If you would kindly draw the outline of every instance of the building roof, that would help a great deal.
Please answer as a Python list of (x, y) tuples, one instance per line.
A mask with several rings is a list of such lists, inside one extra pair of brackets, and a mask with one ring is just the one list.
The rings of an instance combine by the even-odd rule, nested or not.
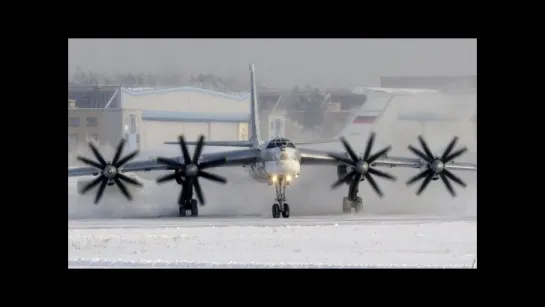
[(234, 100), (244, 101), (248, 99), (250, 95), (249, 93), (226, 93), (205, 89), (196, 87), (188, 86), (181, 86), (183, 87), (169, 88), (122, 88), (122, 92), (132, 96), (141, 96), (161, 94), (169, 93), (174, 92), (195, 92), (207, 94), (221, 97)]
[(207, 113), (185, 112), (159, 111), (151, 110), (142, 110), (142, 120), (160, 121), (181, 122), (248, 122), (250, 117), (250, 113)]

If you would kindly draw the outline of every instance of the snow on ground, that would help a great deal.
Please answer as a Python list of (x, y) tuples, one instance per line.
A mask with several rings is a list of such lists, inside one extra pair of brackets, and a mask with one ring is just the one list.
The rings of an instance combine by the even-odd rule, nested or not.
[(150, 228), (92, 229), (69, 229), (68, 246), (69, 267), (134, 267), (211, 268), (215, 267), (226, 268), (316, 268), (333, 267), (348, 268), (373, 267), (471, 267), (476, 256), (476, 221), (446, 222), (428, 222), (407, 223), (377, 223), (353, 225), (277, 226), (260, 227), (254, 226)]

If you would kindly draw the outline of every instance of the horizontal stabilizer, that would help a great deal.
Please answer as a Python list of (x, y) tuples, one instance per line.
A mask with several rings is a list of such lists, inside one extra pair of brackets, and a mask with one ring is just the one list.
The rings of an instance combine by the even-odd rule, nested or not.
[(332, 139), (330, 140), (325, 140), (307, 141), (292, 141), (293, 144), (298, 145), (306, 145), (315, 144), (332, 143), (337, 143), (340, 141), (336, 139)]
[[(241, 147), (248, 148), (252, 147), (252, 143), (249, 141), (204, 141), (204, 145), (206, 146), (227, 147)], [(165, 142), (162, 144), (173, 145), (179, 145), (179, 142), (175, 141), (170, 141), (172, 142)], [(188, 145), (196, 145), (198, 141), (186, 141), (187, 146)]]

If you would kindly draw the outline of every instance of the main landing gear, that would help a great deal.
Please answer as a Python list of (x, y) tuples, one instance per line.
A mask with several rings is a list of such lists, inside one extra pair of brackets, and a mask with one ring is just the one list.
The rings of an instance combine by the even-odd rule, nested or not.
[(349, 188), (349, 193), (348, 197), (343, 197), (343, 213), (350, 213), (352, 212), (352, 208), (354, 208), (355, 212), (358, 213), (362, 211), (363, 207), (363, 203), (362, 198), (358, 196), (359, 191), (359, 187), (358, 186), (359, 182), (355, 183), (350, 183), (356, 185), (353, 187)]
[(286, 200), (285, 191), (288, 181), (284, 178), (280, 176), (274, 183), (276, 190), (276, 199), (275, 199), (278, 203), (273, 204), (272, 209), (272, 218), (279, 218), (281, 214), (283, 218), (290, 218), (290, 209), (289, 205), (285, 202)]
[(183, 187), (179, 199), (178, 203), (179, 209), (179, 217), (186, 217), (189, 210), (190, 216), (197, 217), (198, 215), (198, 204), (197, 200), (192, 198), (193, 196), (193, 191), (192, 187), (187, 184), (187, 180), (184, 180), (180, 178), (176, 178), (176, 182)]
[(188, 200), (183, 200), (181, 204), (179, 204), (179, 216), (182, 217), (186, 217), (189, 210), (189, 215), (194, 217), (198, 216), (198, 204), (196, 199), (190, 199)]

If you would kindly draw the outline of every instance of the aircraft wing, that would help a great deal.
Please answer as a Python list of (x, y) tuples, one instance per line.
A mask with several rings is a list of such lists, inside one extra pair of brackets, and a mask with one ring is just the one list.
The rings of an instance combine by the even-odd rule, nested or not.
[[(249, 141), (204, 141), (204, 146), (228, 147), (244, 147), (248, 148), (253, 146), (253, 144)], [(163, 143), (163, 144), (172, 145), (179, 145), (179, 141), (168, 141)], [(185, 143), (188, 145), (197, 145), (198, 141), (186, 141)]]
[[(249, 141), (204, 141), (204, 146), (221, 147), (251, 147), (254, 145)], [(296, 145), (308, 145), (315, 144), (332, 143), (336, 143), (339, 141), (335, 139), (329, 140), (323, 140), (301, 141), (291, 141)], [(169, 145), (179, 145), (179, 141), (169, 141), (162, 143)], [(186, 145), (197, 145), (198, 142), (194, 141), (186, 141)]]
[[(333, 152), (318, 150), (300, 148), (301, 158), (301, 165), (338, 165), (339, 163), (333, 156), (337, 157), (348, 158), (348, 154), (344, 152)], [(426, 162), (421, 159), (409, 157), (389, 157), (385, 155), (373, 162), (370, 166), (396, 167), (421, 168), (426, 167)], [(452, 170), (477, 171), (477, 164), (471, 163), (459, 163), (451, 162), (446, 164), (446, 168)]]
[[(256, 149), (240, 149), (242, 150), (237, 150), (202, 154), (199, 163), (210, 161), (213, 161), (219, 158), (224, 158), (224, 163), (213, 167), (223, 167), (238, 166), (250, 163), (255, 162), (258, 152)], [(129, 162), (123, 165), (120, 170), (126, 173), (129, 172), (137, 172), (163, 170), (167, 170), (172, 169), (168, 166), (157, 162), (156, 157), (144, 160)], [(68, 177), (83, 176), (96, 175), (101, 171), (97, 168), (86, 166), (81, 167), (68, 167)], [(164, 157), (166, 158), (183, 163), (183, 156), (176, 156), (174, 157)]]

